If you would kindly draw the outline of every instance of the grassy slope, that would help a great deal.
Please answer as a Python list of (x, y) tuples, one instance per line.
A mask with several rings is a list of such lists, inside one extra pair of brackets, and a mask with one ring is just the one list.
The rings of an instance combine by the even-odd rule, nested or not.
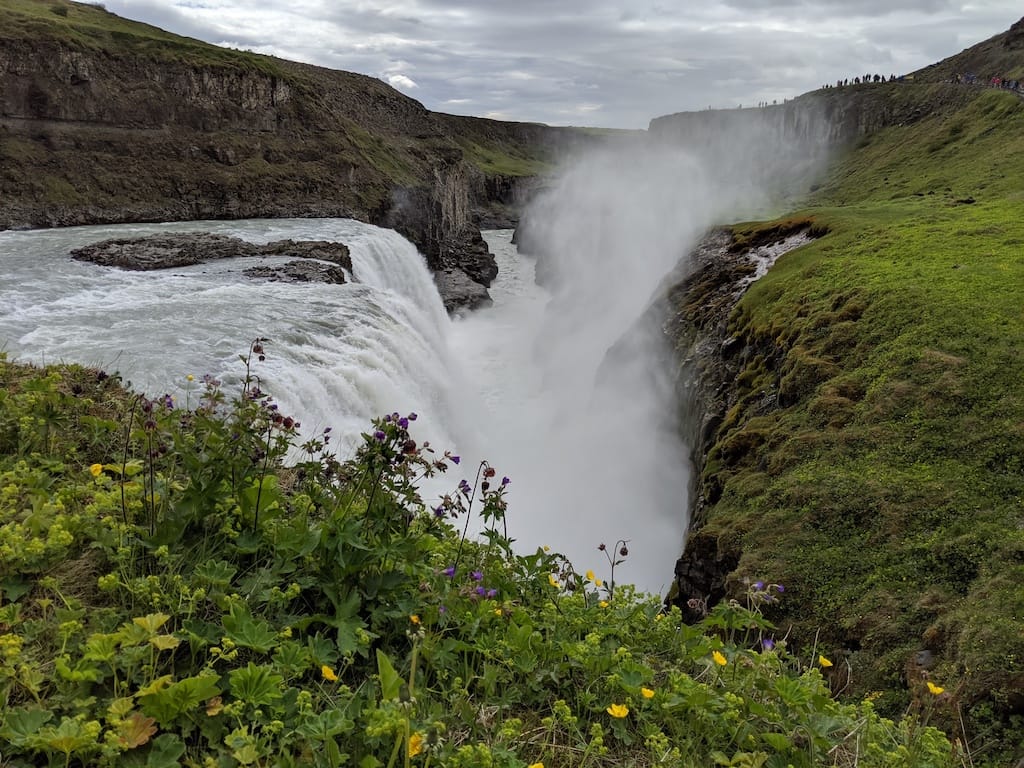
[[(1012, 753), (1024, 732), (1009, 715), (1024, 687), (1020, 670), (1024, 661), (1024, 474), (1024, 350), (1024, 217), (1024, 102), (1008, 93), (984, 92), (964, 110), (875, 134), (841, 158), (808, 213), (830, 229), (829, 235), (787, 256), (747, 293), (731, 320), (733, 333), (783, 354), (781, 365), (756, 357), (740, 377), (741, 399), (719, 434), (704, 477), (723, 491), (704, 532), (728, 547), (743, 544), (740, 572), (791, 584), (787, 616), (805, 641), (812, 638), (850, 663), (852, 692), (883, 689), (892, 711), (907, 705), (896, 692), (920, 672), (906, 666), (919, 648), (934, 651), (940, 662), (929, 674), (954, 692), (941, 716), (950, 727), (962, 707), (974, 749), (995, 738)], [(754, 408), (766, 393), (777, 395), (782, 409), (763, 415)]]
[(270, 57), (222, 48), (171, 33), (149, 25), (116, 16), (99, 6), (61, 0), (4, 0), (4, 23), (0, 30), (0, 38), (19, 39), (57, 40), (74, 48), (124, 55), (136, 55), (159, 60), (180, 62), (201, 66), (213, 66), (256, 70), (271, 75), (284, 76), (284, 70)]

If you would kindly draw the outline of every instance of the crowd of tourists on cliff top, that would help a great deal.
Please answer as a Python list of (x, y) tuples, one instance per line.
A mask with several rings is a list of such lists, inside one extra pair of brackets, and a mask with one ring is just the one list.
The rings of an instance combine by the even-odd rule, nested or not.
[[(1024, 80), (999, 76), (981, 76), (971, 73), (957, 73), (944, 82), (970, 86), (997, 88), (1014, 92), (1024, 97)], [(834, 85), (827, 84), (823, 85), (822, 89), (840, 88), (865, 84), (895, 82), (915, 82), (915, 75), (907, 75), (897, 76), (891, 73), (888, 77), (878, 74), (867, 74), (850, 78), (838, 79)], [(762, 108), (778, 105), (778, 100), (757, 102), (756, 108)], [(782, 103), (787, 103), (790, 99), (784, 99)], [(743, 108), (742, 103), (739, 108)]]

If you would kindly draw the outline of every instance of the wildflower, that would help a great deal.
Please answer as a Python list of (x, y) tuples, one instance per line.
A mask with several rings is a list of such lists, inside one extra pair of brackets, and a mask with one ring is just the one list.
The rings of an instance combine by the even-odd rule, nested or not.
[(194, 376), (192, 374), (188, 374), (186, 377), (186, 381), (191, 382), (195, 381), (194, 380)]
[(451, 462), (457, 465), (460, 463), (460, 456), (456, 455), (452, 455), (448, 457)]
[(485, 597), (487, 592), (486, 588), (482, 586), (477, 586), (474, 591), (476, 595), (481, 597)]
[(783, 586), (784, 585), (779, 584), (775, 585), (778, 593), (783, 593), (785, 590)]
[(934, 695), (938, 695), (944, 693), (944, 688), (936, 685), (930, 681), (927, 681), (927, 686), (930, 693)]
[(550, 548), (548, 545), (544, 545), (543, 547), (543, 551), (546, 552), (550, 552)]
[(720, 652), (717, 650), (713, 652), (712, 657), (715, 663), (720, 666), (724, 666), (728, 663), (726, 657)]
[(382, 442), (385, 440), (386, 436), (384, 432), (380, 430), (374, 432), (373, 437), (377, 440)]
[(529, 768), (544, 768), (544, 764), (542, 762), (538, 762), (532, 764), (527, 767)]
[(455, 577), (456, 569), (454, 565), (445, 568), (442, 572), (442, 574), (450, 578)]
[(771, 638), (764, 638), (762, 641), (762, 647), (764, 651), (769, 651), (773, 650), (775, 646), (775, 641)]
[(443, 506), (438, 506), (433, 508), (433, 513), (435, 517), (440, 518), (445, 517), (445, 511)]
[(99, 463), (95, 463), (91, 465), (89, 470), (91, 475), (95, 478), (100, 476), (103, 471), (103, 465)]
[(642, 696), (646, 699), (650, 699), (654, 697), (655, 691), (646, 687), (642, 687), (640, 690)]
[(410, 622), (414, 625), (419, 625), (421, 622), (420, 618), (417, 614), (413, 614), (408, 618), (410, 618)]
[(408, 749), (408, 753), (409, 757), (413, 757), (419, 754), (423, 751), (424, 741), (423, 735), (417, 732), (412, 734), (409, 738)]
[(470, 575), (471, 579), (475, 581), (483, 581), (483, 575), (481, 571), (472, 571)]
[(593, 571), (588, 569), (585, 575), (587, 580), (593, 582), (595, 579), (595, 575)]
[(399, 427), (403, 429), (407, 429), (409, 425), (408, 419), (403, 417), (398, 420)]
[(598, 578), (594, 580), (594, 581), (595, 586), (599, 588), (603, 586), (603, 580), (599, 578)]
[(604, 551), (606, 550), (606, 545), (603, 543), (602, 543), (598, 546), (598, 550), (603, 552)]
[(549, 574), (549, 584), (553, 587), (557, 587), (555, 588), (561, 587), (557, 579), (554, 574)]
[(606, 608), (609, 606), (609, 602), (605, 600), (601, 600), (598, 605), (602, 608)]
[(834, 663), (824, 656), (819, 654), (818, 661), (819, 665), (824, 668), (832, 667)]
[(414, 412), (410, 412), (407, 417), (408, 421), (415, 421), (418, 417), (418, 415)]
[(511, 482), (509, 478), (507, 476), (503, 476), (503, 477), (501, 481), (501, 486), (506, 486)]
[(607, 707), (606, 712), (613, 717), (619, 719), (624, 718), (628, 715), (629, 711), (628, 707), (623, 704), (614, 704), (614, 703)]
[(500, 608), (495, 608), (493, 612), (495, 616), (502, 616), (503, 612), (502, 608), (498, 607)]
[(762, 590), (764, 587), (764, 582), (762, 581), (758, 581), (753, 584), (753, 588), (758, 591)]
[(492, 588), (487, 590), (486, 595), (487, 598), (492, 599), (496, 598), (498, 594), (498, 589)]
[(321, 665), (321, 674), (324, 679), (330, 682), (335, 682), (339, 679), (337, 674), (330, 666), (326, 665)]

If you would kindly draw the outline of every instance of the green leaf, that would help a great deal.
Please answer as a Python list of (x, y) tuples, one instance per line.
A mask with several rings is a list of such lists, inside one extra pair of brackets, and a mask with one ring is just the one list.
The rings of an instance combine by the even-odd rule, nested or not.
[(3, 724), (0, 728), (0, 737), (15, 746), (28, 746), (41, 728), (53, 718), (53, 714), (50, 710), (21, 708), (14, 708), (7, 711), (3, 717)]
[(154, 739), (144, 767), (148, 768), (179, 768), (179, 761), (186, 751), (185, 745), (176, 734), (163, 734)]
[(789, 737), (785, 734), (773, 733), (763, 733), (760, 738), (774, 750), (779, 753), (785, 754), (792, 750), (793, 745)]
[(156, 719), (162, 726), (167, 727), (174, 723), (178, 716), (196, 708), (205, 701), (218, 695), (221, 691), (217, 684), (219, 676), (214, 673), (195, 677), (189, 677), (138, 697), (143, 713)]
[(7, 601), (14, 602), (18, 600), (33, 589), (33, 582), (15, 577), (10, 577), (0, 583), (0, 592), (5, 596)]
[(229, 675), (229, 680), (232, 696), (255, 707), (270, 705), (279, 700), (282, 696), (283, 676), (272, 672), (272, 667), (265, 665), (256, 665), (250, 662), (246, 667), (233, 670)]
[(223, 623), (228, 637), (239, 646), (252, 649), (260, 653), (267, 653), (275, 647), (277, 638), (269, 623), (253, 618), (247, 606), (237, 602), (230, 605), (229, 614), (223, 617)]
[(378, 666), (378, 673), (380, 681), (383, 700), (389, 700), (397, 698), (402, 681), (389, 658), (382, 650), (377, 649), (376, 653)]
[(223, 560), (217, 561), (208, 561), (198, 566), (195, 570), (195, 575), (199, 581), (204, 582), (209, 586), (218, 587), (223, 589), (229, 587), (234, 576), (237, 570), (235, 566)]

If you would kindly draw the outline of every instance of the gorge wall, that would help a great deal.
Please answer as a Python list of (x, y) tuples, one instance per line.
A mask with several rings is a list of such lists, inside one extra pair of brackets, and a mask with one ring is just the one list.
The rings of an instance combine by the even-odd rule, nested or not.
[[(100, 8), (62, 1), (39, 6), (38, 16), (23, 15), (14, 7), (0, 12), (0, 228), (50, 227), (92, 223), (284, 216), (344, 216), (396, 228), (417, 245), (435, 271), (458, 272), (480, 287), (458, 301), (469, 304), (486, 300), (486, 289), (496, 269), (478, 232), (483, 211), (491, 222), (508, 217), (507, 205), (515, 202), (520, 178), (535, 173), (552, 153), (578, 138), (572, 129), (522, 125), (436, 114), (375, 78), (217, 48), (116, 17)], [(510, 159), (509, 168), (489, 167), (482, 158)]]

